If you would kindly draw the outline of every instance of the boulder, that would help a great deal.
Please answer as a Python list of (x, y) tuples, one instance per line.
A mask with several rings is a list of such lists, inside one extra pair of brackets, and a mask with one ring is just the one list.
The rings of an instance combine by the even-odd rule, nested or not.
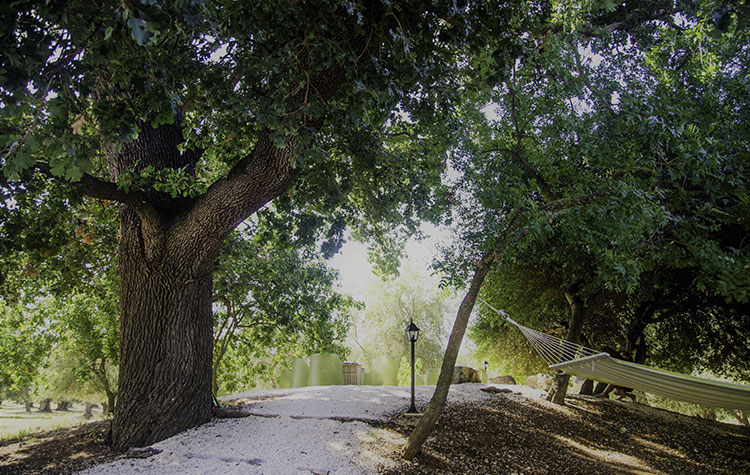
[(517, 383), (514, 377), (509, 375), (505, 375), (503, 376), (497, 376), (489, 379), (489, 383), (497, 384), (516, 385)]
[(472, 383), (481, 383), (481, 372), (477, 370), (470, 367), (462, 366), (456, 366), (454, 369), (453, 376), (451, 384)]
[(539, 389), (541, 390), (548, 391), (552, 385), (553, 380), (550, 376), (543, 374), (537, 374), (531, 376), (527, 378), (526, 385), (535, 389)]

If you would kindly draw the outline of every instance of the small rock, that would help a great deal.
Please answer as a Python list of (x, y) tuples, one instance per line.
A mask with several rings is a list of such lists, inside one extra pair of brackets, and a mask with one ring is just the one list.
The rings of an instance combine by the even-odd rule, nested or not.
[(480, 390), (485, 392), (492, 393), (512, 393), (512, 390), (511, 390), (507, 388), (498, 388), (494, 386), (486, 386), (488, 387), (484, 387), (480, 388)]
[(152, 447), (146, 447), (138, 448), (134, 447), (129, 449), (124, 456), (126, 458), (148, 458), (154, 455), (158, 454), (162, 452), (162, 450)]

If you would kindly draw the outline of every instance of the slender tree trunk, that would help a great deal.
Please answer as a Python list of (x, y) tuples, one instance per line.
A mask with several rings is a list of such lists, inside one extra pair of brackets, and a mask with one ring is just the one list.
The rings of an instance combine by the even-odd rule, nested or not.
[(101, 386), (107, 397), (107, 401), (103, 409), (103, 414), (108, 413), (108, 409), (113, 412), (115, 408), (117, 393), (113, 388), (109, 380), (107, 373), (107, 361), (105, 358), (101, 358), (98, 362), (98, 364), (91, 364), (91, 370), (97, 378), (101, 384)]
[[(584, 315), (584, 306), (582, 301), (570, 291), (565, 291), (565, 296), (569, 303), (571, 311), (570, 322), (567, 335), (566, 340), (573, 342), (577, 342), (581, 332)], [(567, 392), (570, 375), (559, 370), (555, 375), (553, 384), (547, 396), (547, 400), (559, 405), (563, 405)]]
[(92, 406), (91, 402), (86, 402), (85, 404), (85, 408), (83, 416), (86, 420), (93, 418), (92, 410)]
[(111, 388), (107, 387), (106, 392), (107, 397), (107, 401), (103, 407), (103, 414), (114, 413), (116, 406), (117, 392), (112, 390)]
[(624, 349), (633, 355), (633, 361), (642, 365), (646, 358), (646, 345), (644, 331), (648, 324), (654, 321), (653, 318), (655, 311), (655, 306), (652, 304), (646, 304), (637, 309), (627, 331), (625, 339)]
[(226, 310), (226, 318), (218, 334), (214, 337), (213, 348), (212, 366), (211, 381), (213, 394), (218, 394), (219, 390), (218, 383), (218, 370), (236, 330), (242, 320), (242, 316), (237, 314), (232, 303), (224, 299), (224, 303)]
[(594, 381), (590, 379), (586, 378), (581, 387), (579, 393), (581, 395), (593, 395), (594, 385)]
[(468, 322), (481, 286), (494, 260), (494, 254), (484, 257), (478, 265), (469, 289), (459, 308), (454, 326), (449, 339), (435, 391), (425, 412), (410, 435), (403, 450), (403, 457), (408, 460), (413, 460), (432, 431), (445, 405), (457, 357)]

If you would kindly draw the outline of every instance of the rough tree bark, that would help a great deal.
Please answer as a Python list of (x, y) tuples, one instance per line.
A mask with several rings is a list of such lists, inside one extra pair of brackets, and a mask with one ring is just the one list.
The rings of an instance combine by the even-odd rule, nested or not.
[(402, 454), (405, 459), (410, 460), (415, 457), (431, 432), (445, 405), (457, 357), (468, 322), (481, 286), (494, 261), (494, 253), (490, 253), (481, 260), (478, 264), (469, 289), (461, 304), (449, 339), (435, 391), (426, 410), (408, 439)]
[[(565, 296), (570, 306), (571, 314), (568, 332), (565, 339), (572, 342), (577, 342), (581, 332), (584, 315), (584, 304), (573, 292), (566, 290)], [(553, 384), (547, 396), (547, 400), (559, 405), (563, 405), (567, 390), (570, 376), (566, 373), (559, 371), (555, 375)]]

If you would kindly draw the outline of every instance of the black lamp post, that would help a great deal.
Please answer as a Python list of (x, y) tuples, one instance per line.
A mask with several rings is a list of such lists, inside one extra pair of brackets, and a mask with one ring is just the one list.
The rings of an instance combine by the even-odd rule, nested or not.
[(408, 413), (418, 413), (415, 404), (415, 342), (417, 341), (420, 329), (414, 324), (412, 319), (406, 329), (407, 336), (411, 344), (411, 405), (407, 412)]

